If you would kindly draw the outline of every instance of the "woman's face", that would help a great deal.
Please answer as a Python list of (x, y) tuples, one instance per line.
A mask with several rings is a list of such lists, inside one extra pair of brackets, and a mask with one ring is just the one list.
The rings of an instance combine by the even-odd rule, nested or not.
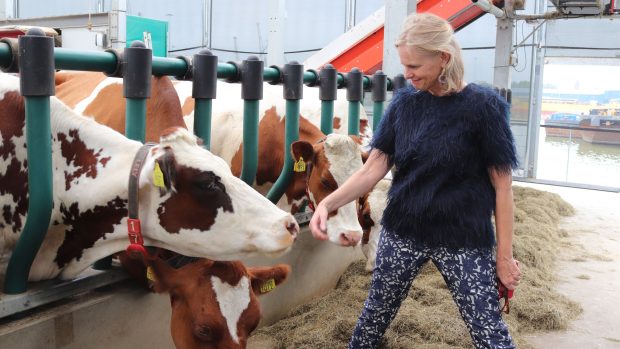
[(443, 53), (430, 54), (428, 53), (422, 53), (405, 45), (400, 45), (398, 51), (400, 61), (404, 68), (404, 77), (410, 80), (417, 90), (427, 91), (435, 95), (441, 95), (443, 91), (442, 85), (438, 80), (447, 59), (447, 54)]

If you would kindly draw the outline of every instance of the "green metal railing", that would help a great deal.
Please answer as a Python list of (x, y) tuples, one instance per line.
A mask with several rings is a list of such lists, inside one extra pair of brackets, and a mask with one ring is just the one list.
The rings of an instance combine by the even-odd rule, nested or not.
[[(35, 256), (48, 228), (52, 202), (51, 151), (49, 115), (49, 97), (31, 96), (26, 98), (26, 114), (29, 174), (29, 202), (28, 221), (13, 253), (12, 262), (7, 270), (5, 292), (15, 293), (24, 292), (31, 263)], [(112, 75), (120, 76), (125, 68), (123, 55), (111, 50), (103, 52), (83, 51), (61, 48), (53, 48), (53, 61), (56, 69), (71, 70), (97, 71)], [(283, 194), (293, 175), (293, 161), (290, 150), (291, 144), (299, 138), (299, 124), (300, 104), (299, 99), (286, 99), (284, 166), (280, 176), (266, 197), (276, 203)], [(248, 129), (248, 134), (244, 133), (243, 174), (242, 179), (251, 184), (256, 174), (258, 150), (258, 121), (259, 99), (246, 101), (244, 112), (244, 130)], [(145, 133), (146, 96), (126, 96), (126, 136), (131, 139), (144, 141)], [(195, 99), (195, 112), (194, 133), (203, 139), (208, 149), (210, 145), (212, 102), (215, 92), (192, 94)], [(196, 70), (187, 59), (152, 57), (149, 69), (153, 75), (187, 76), (192, 69)], [(321, 99), (321, 131), (326, 134), (333, 133), (334, 99)], [(237, 81), (242, 73), (236, 64), (215, 62), (214, 69), (216, 78)], [(359, 123), (360, 101), (349, 101), (348, 127), (349, 134), (359, 134)], [(0, 42), (0, 66), (5, 68), (17, 61), (17, 55), (6, 42)], [(284, 80), (283, 72), (277, 67), (263, 68), (262, 76), (265, 82), (280, 83)], [(301, 79), (305, 84), (315, 85), (324, 83), (317, 72), (312, 70), (304, 71), (302, 65)], [(334, 72), (333, 83), (336, 88), (347, 87), (348, 79), (344, 74)], [(373, 125), (378, 124), (378, 119), (383, 111), (383, 103), (375, 103), (374, 110)], [(364, 89), (368, 89), (372, 84), (371, 78), (362, 75), (361, 83)], [(37, 174), (37, 180), (31, 180), (30, 171)], [(387, 87), (391, 90), (392, 83), (388, 78)], [(195, 86), (203, 81), (194, 81)]]
[(258, 135), (259, 113), (259, 100), (246, 100), (244, 103), (243, 130), (243, 159), (242, 164), (241, 179), (249, 185), (253, 185), (257, 170), (258, 164)]
[(14, 249), (7, 267), (4, 286), (4, 292), (8, 294), (16, 294), (25, 292), (31, 265), (45, 237), (49, 225), (53, 203), (51, 145), (50, 106), (50, 97), (25, 97), (25, 105), (27, 137), (28, 177), (28, 212), (25, 226)]
[[(4, 284), (4, 292), (8, 294), (22, 293), (26, 290), (28, 278), (33, 261), (44, 239), (48, 229), (53, 205), (52, 160), (50, 106), (50, 96), (54, 94), (55, 88), (54, 80), (53, 39), (45, 36), (41, 29), (30, 29), (28, 35), (19, 38), (20, 52), (19, 68), (22, 72), (20, 83), (20, 91), (24, 97), (25, 103), (25, 114), (28, 174), (28, 211), (25, 226), (15, 246), (7, 267)], [(14, 62), (13, 56), (10, 60), (0, 59), (3, 62)], [(23, 58), (25, 52), (30, 54)], [(6, 54), (5, 49), (1, 52)]]
[(285, 130), (284, 164), (280, 175), (268, 193), (266, 197), (274, 203), (277, 203), (284, 193), (293, 176), (293, 167), (294, 163), (290, 149), (293, 142), (299, 139), (299, 120), (300, 104), (299, 100), (286, 100)]

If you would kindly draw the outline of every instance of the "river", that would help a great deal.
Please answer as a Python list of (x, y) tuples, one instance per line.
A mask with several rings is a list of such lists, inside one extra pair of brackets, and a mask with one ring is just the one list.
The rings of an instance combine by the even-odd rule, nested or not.
[(620, 145), (593, 144), (579, 139), (572, 139), (560, 137), (545, 136), (545, 129), (541, 127), (538, 158), (537, 179), (575, 183), (620, 188)]

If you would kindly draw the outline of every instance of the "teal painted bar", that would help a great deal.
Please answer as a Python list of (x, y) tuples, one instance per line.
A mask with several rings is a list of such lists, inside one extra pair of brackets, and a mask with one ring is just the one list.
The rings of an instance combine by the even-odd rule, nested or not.
[(373, 127), (373, 134), (379, 124), (384, 110), (384, 102), (374, 102), (373, 105)]
[(18, 294), (26, 291), (29, 272), (33, 261), (45, 237), (49, 225), (53, 202), (52, 169), (50, 110), (50, 98), (46, 96), (38, 96), (36, 97), (25, 97), (26, 126), (28, 166), (28, 213), (25, 226), (10, 258), (5, 277), (4, 292), (8, 294)]
[(5, 43), (0, 43), (0, 66), (2, 67), (6, 67), (10, 64), (12, 59), (11, 52), (9, 45)]
[(243, 153), (241, 179), (249, 185), (252, 185), (256, 176), (258, 156), (258, 133), (259, 111), (259, 100), (244, 100), (243, 133)]
[(317, 82), (319, 77), (318, 75), (311, 71), (305, 71), (303, 75), (303, 83), (306, 84), (312, 83), (313, 84)]
[(299, 139), (299, 120), (300, 104), (299, 100), (287, 100), (286, 103), (285, 129), (284, 164), (280, 175), (276, 182), (267, 194), (267, 198), (274, 203), (277, 203), (284, 193), (293, 176), (293, 164), (294, 164), (291, 153), (291, 144), (295, 141)]
[(280, 70), (275, 68), (267, 67), (268, 68), (264, 68), (263, 75), (263, 80), (267, 82), (271, 82), (278, 81), (280, 78)]
[(348, 135), (359, 135), (359, 128), (360, 102), (351, 101), (349, 102), (348, 125)]
[(333, 125), (334, 105), (334, 101), (324, 100), (321, 103), (321, 131), (326, 135), (333, 133)]
[(143, 142), (145, 141), (146, 113), (146, 99), (140, 98), (126, 98), (126, 115), (125, 134), (127, 138)]
[(217, 72), (217, 77), (220, 78), (226, 79), (227, 78), (232, 78), (236, 77), (238, 73), (236, 68), (234, 65), (227, 63), (218, 63)]
[(114, 54), (109, 52), (90, 51), (61, 48), (54, 48), (54, 55), (55, 65), (56, 69), (89, 71), (112, 72), (116, 69), (116, 58)]
[(364, 75), (362, 78), (362, 82), (363, 88), (364, 90), (368, 90), (370, 87), (372, 83), (371, 78), (368, 76)]
[(210, 150), (211, 131), (212, 107), (212, 99), (195, 99), (194, 116), (194, 134), (201, 138), (203, 141), (203, 146), (208, 150)]
[(152, 74), (158, 76), (168, 75), (177, 76), (183, 76), (186, 72), (188, 68), (186, 62), (182, 59), (178, 58), (160, 57), (152, 56)]

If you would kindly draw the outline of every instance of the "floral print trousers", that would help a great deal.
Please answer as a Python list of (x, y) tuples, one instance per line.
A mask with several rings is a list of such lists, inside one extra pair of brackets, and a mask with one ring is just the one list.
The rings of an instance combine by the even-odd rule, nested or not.
[(500, 314), (496, 281), (496, 272), (495, 257), (492, 248), (462, 248), (456, 249), (420, 247), (411, 239), (401, 237), (392, 232), (383, 231), (380, 238), (369, 294), (355, 328), (349, 345), (349, 349), (376, 348), (390, 323), (394, 318), (412, 283), (423, 265), (431, 259), (441, 273), (468, 329), (476, 348), (515, 348), (507, 327)]

